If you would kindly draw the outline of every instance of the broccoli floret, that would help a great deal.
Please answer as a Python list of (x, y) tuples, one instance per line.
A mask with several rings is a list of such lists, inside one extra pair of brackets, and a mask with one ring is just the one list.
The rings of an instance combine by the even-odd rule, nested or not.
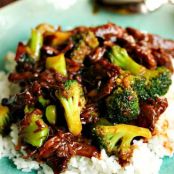
[(159, 67), (155, 70), (151, 70), (147, 69), (143, 66), (137, 63), (131, 58), (130, 57), (125, 49), (118, 46), (113, 46), (109, 55), (109, 57), (112, 63), (118, 66), (119, 66), (124, 70), (129, 71), (132, 75), (136, 76), (135, 80), (133, 80), (132, 85), (137, 92), (140, 98), (142, 99), (153, 98), (157, 96), (162, 96), (166, 94), (171, 84), (171, 73), (167, 68), (163, 67)]
[(9, 124), (10, 119), (9, 112), (9, 108), (5, 106), (0, 105), (0, 134), (3, 134), (5, 130)]
[(106, 149), (107, 153), (110, 155), (115, 154), (113, 155), (117, 155), (120, 157), (124, 160), (127, 160), (124, 158), (126, 158), (128, 153), (131, 153), (132, 150), (131, 145), (132, 140), (136, 137), (143, 137), (148, 139), (151, 138), (151, 133), (148, 129), (135, 126), (131, 125), (122, 124), (118, 124), (113, 126), (109, 126), (97, 125), (94, 129), (93, 127), (93, 131), (95, 139), (95, 141), (97, 137), (98, 144), (102, 150), (102, 148)]
[(138, 96), (140, 100), (147, 100), (149, 98), (154, 98), (156, 97), (155, 93), (154, 95), (150, 95), (148, 90), (147, 87), (148, 87), (146, 83), (146, 78), (145, 78), (142, 76), (130, 76), (130, 78), (131, 84), (130, 84), (135, 91), (136, 91)]
[(131, 88), (124, 88), (120, 86), (121, 87), (117, 87), (113, 92), (106, 100), (107, 116), (112, 122), (119, 123), (127, 123), (131, 121), (136, 119), (138, 115), (140, 110), (139, 107), (139, 100), (136, 92)]
[(75, 46), (71, 54), (72, 59), (76, 62), (82, 63), (87, 55), (91, 53), (90, 52), (94, 49), (99, 45), (99, 41), (98, 40), (92, 31), (86, 31), (88, 32), (84, 32), (76, 35), (72, 37), (73, 40), (75, 44)]
[(158, 95), (158, 96), (162, 96), (166, 94), (169, 88), (172, 83), (171, 78), (171, 73), (167, 68), (163, 67), (159, 67), (159, 68), (156, 69), (158, 70), (154, 70), (148, 71), (147, 75), (145, 76), (148, 81), (147, 85), (146, 86), (146, 90), (147, 90), (149, 95), (152, 97)]
[(99, 41), (98, 40), (92, 31), (86, 31), (88, 32), (83, 32), (82, 35), (83, 40), (86, 42), (89, 47), (94, 49), (99, 45)]
[(80, 115), (81, 111), (85, 104), (85, 100), (82, 87), (81, 86), (76, 80), (67, 80), (65, 83), (64, 90), (58, 90), (56, 93), (56, 95), (63, 107), (64, 107), (65, 117), (68, 127), (69, 131), (75, 136), (80, 134), (82, 129), (82, 124), (80, 119)]
[(20, 136), (21, 140), (29, 144), (30, 144), (35, 147), (41, 147), (44, 141), (47, 137), (49, 133), (49, 129), (47, 125), (46, 125), (42, 119), (42, 112), (40, 110), (36, 109), (28, 114), (27, 112), (23, 120), (21, 121), (20, 126)]

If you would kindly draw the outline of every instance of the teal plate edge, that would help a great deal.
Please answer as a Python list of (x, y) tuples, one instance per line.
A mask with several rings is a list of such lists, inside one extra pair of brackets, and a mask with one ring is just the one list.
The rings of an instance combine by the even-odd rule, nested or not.
[[(132, 15), (128, 16), (124, 15), (118, 15), (107, 11), (101, 10), (95, 14), (93, 12), (92, 2), (89, 0), (38, 0), (33, 2), (32, 0), (20, 0), (18, 2), (1, 9), (0, 10), (0, 69), (3, 70), (3, 58), (8, 51), (15, 51), (17, 45), (19, 41), (25, 41), (28, 37), (30, 33), (31, 28), (35, 26), (40, 23), (50, 23), (56, 26), (61, 25), (65, 29), (69, 29), (76, 26), (83, 25), (91, 26), (103, 24), (109, 22), (113, 22), (124, 27), (129, 26), (137, 28), (142, 30), (161, 35), (164, 37), (174, 39), (174, 6), (170, 5), (166, 5), (159, 10), (155, 12), (145, 15)], [(0, 159), (0, 174), (24, 174), (24, 172), (17, 170), (13, 163), (7, 158)], [(160, 174), (174, 174), (174, 157), (170, 158), (166, 157), (163, 161), (163, 164), (160, 171)], [(37, 172), (33, 171), (28, 174), (34, 174)]]

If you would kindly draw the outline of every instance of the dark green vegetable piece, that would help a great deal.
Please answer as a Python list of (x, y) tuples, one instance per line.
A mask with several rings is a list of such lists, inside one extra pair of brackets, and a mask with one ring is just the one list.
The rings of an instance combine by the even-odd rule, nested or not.
[(46, 111), (45, 114), (47, 119), (50, 124), (55, 125), (56, 123), (57, 117), (56, 119), (57, 115), (56, 110), (56, 106), (54, 105), (50, 105), (46, 107)]
[(59, 91), (56, 92), (56, 95), (59, 100), (64, 108), (65, 116), (66, 121), (70, 132), (75, 136), (80, 134), (82, 129), (82, 124), (80, 119), (80, 115), (81, 111), (85, 104), (86, 103), (85, 100), (82, 87), (81, 86), (76, 80), (67, 80), (64, 87), (64, 91), (59, 90)]
[(106, 100), (106, 106), (108, 114), (107, 118), (109, 118), (112, 122), (119, 123), (127, 123), (131, 121), (136, 119), (140, 111), (139, 106), (139, 100), (136, 92), (131, 88), (129, 88), (117, 87), (113, 92)]
[(4, 133), (5, 129), (9, 126), (10, 119), (9, 112), (9, 108), (5, 106), (0, 105), (0, 134)]
[(131, 145), (132, 140), (136, 137), (143, 137), (147, 139), (151, 138), (151, 133), (148, 129), (135, 126), (131, 125), (122, 124), (118, 124), (113, 126), (108, 126), (98, 125), (94, 128), (93, 129), (94, 138), (97, 138), (98, 144), (102, 150), (104, 147), (109, 155), (115, 154), (113, 155), (118, 155), (125, 160), (127, 159), (125, 159), (132, 150)]
[(72, 38), (75, 44), (74, 50), (72, 51), (71, 55), (72, 59), (76, 62), (82, 63), (84, 61), (85, 57), (86, 56), (94, 49), (99, 45), (99, 41), (98, 40), (92, 31), (86, 31), (88, 32), (84, 32), (76, 35)]
[(130, 58), (125, 49), (118, 46), (113, 46), (109, 55), (109, 57), (112, 63), (120, 67), (125, 70), (128, 71), (135, 76), (133, 82), (132, 80), (132, 85), (133, 87), (137, 92), (140, 98), (145, 100), (148, 98), (153, 98), (157, 96), (162, 96), (166, 94), (171, 84), (171, 73), (167, 68), (163, 67), (159, 67), (155, 70), (151, 70), (147, 69), (143, 66), (138, 64), (131, 58)]
[(49, 129), (47, 125), (46, 125), (42, 119), (42, 112), (40, 110), (36, 109), (28, 114), (27, 112), (23, 120), (21, 121), (20, 126), (20, 138), (25, 142), (32, 145), (33, 146), (37, 147), (41, 147), (44, 141), (47, 137), (49, 133)]

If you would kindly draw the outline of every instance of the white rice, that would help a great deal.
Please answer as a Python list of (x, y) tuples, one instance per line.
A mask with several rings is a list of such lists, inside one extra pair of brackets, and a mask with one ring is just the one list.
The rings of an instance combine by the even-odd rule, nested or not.
[(11, 72), (15, 70), (16, 62), (14, 58), (15, 58), (15, 54), (12, 52), (8, 52), (4, 59), (5, 63), (5, 69), (7, 72)]
[[(135, 148), (132, 156), (130, 164), (123, 168), (119, 165), (117, 157), (113, 156), (109, 157), (103, 149), (101, 152), (101, 159), (91, 158), (91, 159), (84, 157), (76, 156), (71, 158), (70, 162), (68, 163), (68, 167), (66, 171), (61, 174), (126, 174), (158, 174), (161, 166), (163, 157), (166, 156), (172, 157), (174, 153), (174, 119), (173, 115), (174, 111), (174, 74), (172, 80), (173, 84), (170, 89), (166, 95), (169, 105), (167, 109), (160, 118), (156, 126), (155, 132), (157, 132), (148, 143), (144, 143), (140, 140), (141, 141), (134, 141)], [(17, 168), (24, 172), (28, 172), (33, 170), (37, 170), (39, 174), (53, 174), (52, 169), (48, 166), (44, 164), (36, 162), (31, 159), (23, 159), (22, 156), (26, 154), (23, 147), (20, 151), (15, 151), (15, 145), (17, 145), (18, 135), (18, 128), (14, 123), (11, 127), (11, 134), (7, 137), (2, 137), (0, 134), (0, 158), (9, 157), (13, 161)], [(13, 94), (18, 91), (18, 87), (8, 82), (7, 74), (0, 72), (0, 100)], [(11, 53), (4, 59), (8, 62), (5, 68), (8, 71), (14, 69), (14, 55)]]
[[(2, 98), (6, 98), (18, 92), (19, 90), (19, 89), (18, 85), (10, 83), (8, 80), (8, 76), (4, 71), (0, 71), (0, 100), (1, 102)], [(4, 59), (5, 61), (5, 70), (9, 73), (15, 69), (15, 68), (16, 62), (15, 64), (14, 57), (15, 57), (14, 53), (10, 52), (9, 52)]]

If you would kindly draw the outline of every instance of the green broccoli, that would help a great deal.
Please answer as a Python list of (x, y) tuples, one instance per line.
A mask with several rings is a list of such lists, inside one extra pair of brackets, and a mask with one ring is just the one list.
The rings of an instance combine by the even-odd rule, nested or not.
[(5, 130), (7, 127), (8, 126), (9, 126), (10, 117), (9, 114), (9, 108), (5, 106), (0, 105), (0, 134), (3, 134)]
[(99, 41), (98, 40), (92, 31), (89, 31), (85, 32), (78, 34), (74, 36), (72, 36), (72, 38), (75, 44), (75, 46), (71, 54), (72, 59), (76, 62), (82, 63), (87, 55), (90, 54), (91, 50), (95, 49), (99, 44)]
[(88, 32), (83, 32), (82, 35), (83, 40), (84, 40), (89, 47), (95, 49), (99, 44), (99, 42), (97, 38), (92, 31), (86, 31)]
[(21, 121), (20, 126), (20, 136), (21, 140), (29, 144), (30, 144), (35, 147), (41, 147), (44, 141), (47, 137), (49, 133), (49, 129), (47, 125), (46, 125), (42, 119), (42, 112), (40, 110), (36, 109), (28, 114), (27, 112), (23, 120)]
[(81, 111), (85, 104), (85, 100), (82, 87), (81, 86), (76, 80), (67, 80), (65, 83), (64, 90), (58, 90), (56, 93), (56, 95), (63, 107), (64, 107), (65, 117), (68, 127), (69, 131), (75, 136), (80, 134), (82, 129), (82, 124), (80, 119), (80, 115)]
[(31, 35), (31, 39), (29, 40), (28, 47), (29, 45), (28, 49), (29, 48), (28, 50), (31, 57), (35, 59), (34, 60), (38, 61), (40, 57), (40, 50), (43, 44), (43, 37), (42, 32), (37, 29), (32, 29)]
[(136, 92), (131, 88), (124, 88), (120, 86), (115, 89), (112, 94), (107, 97), (106, 102), (107, 114), (109, 115), (107, 116), (112, 122), (119, 123), (127, 123), (137, 118), (140, 111), (139, 106), (139, 100)]
[(141, 100), (142, 99), (146, 100), (148, 98), (153, 98), (157, 96), (162, 96), (166, 94), (171, 84), (171, 73), (167, 68), (163, 67), (159, 67), (155, 70), (151, 70), (147, 69), (143, 66), (137, 63), (131, 58), (130, 58), (125, 49), (118, 46), (113, 46), (109, 55), (110, 61), (114, 64), (120, 67), (124, 70), (128, 71), (133, 75), (136, 77), (131, 76), (132, 84), (132, 85), (138, 94)]
[(110, 155), (115, 154), (113, 155), (117, 155), (120, 157), (124, 160), (126, 160), (127, 154), (131, 153), (132, 149), (131, 146), (132, 140), (136, 137), (143, 137), (148, 139), (151, 138), (151, 133), (148, 129), (135, 126), (131, 125), (122, 124), (118, 124), (113, 126), (109, 126), (97, 125), (97, 126), (93, 128), (93, 134), (97, 142), (101, 149), (103, 148), (106, 149), (107, 153)]

